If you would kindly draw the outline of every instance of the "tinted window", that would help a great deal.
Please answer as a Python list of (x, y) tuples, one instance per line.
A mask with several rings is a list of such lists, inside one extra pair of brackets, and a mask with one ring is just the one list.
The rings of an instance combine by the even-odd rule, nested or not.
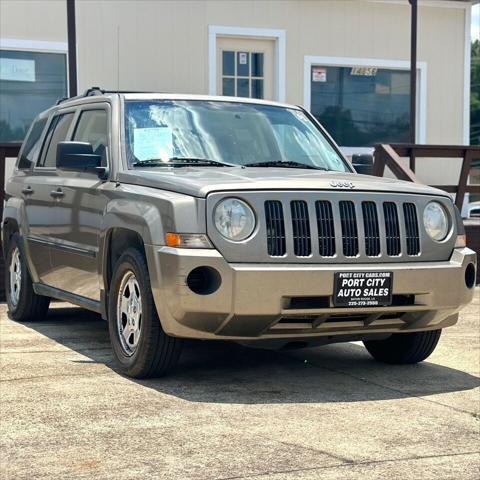
[(81, 142), (86, 142), (92, 145), (94, 153), (102, 156), (102, 165), (106, 165), (106, 155), (108, 144), (108, 123), (107, 112), (104, 110), (89, 110), (82, 112), (76, 127), (73, 140)]
[(44, 149), (46, 149), (46, 153), (43, 157), (39, 166), (48, 167), (56, 167), (56, 151), (58, 142), (66, 140), (66, 136), (74, 115), (73, 113), (66, 113), (68, 114), (58, 115), (53, 119), (46, 137)]
[(365, 67), (343, 67), (313, 66), (311, 72), (311, 111), (329, 132), (337, 143), (343, 146), (372, 146), (377, 143), (391, 143), (408, 142), (410, 134), (410, 77), (408, 71)]
[(31, 168), (37, 156), (41, 146), (40, 138), (48, 118), (37, 119), (33, 124), (28, 136), (25, 140), (24, 145), (21, 156), (18, 163), (18, 169), (27, 169)]
[(67, 96), (67, 84), (66, 53), (50, 53), (6, 50), (1, 48), (0, 53), (0, 143), (7, 142), (21, 141), (24, 137), (33, 120), (37, 114), (51, 107), (58, 99)]

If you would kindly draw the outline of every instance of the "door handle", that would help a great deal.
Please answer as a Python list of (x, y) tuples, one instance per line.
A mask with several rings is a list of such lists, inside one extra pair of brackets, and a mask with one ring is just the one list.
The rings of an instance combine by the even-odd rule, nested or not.
[(21, 190), (24, 195), (29, 195), (34, 193), (33, 188), (32, 190), (31, 186), (28, 186), (26, 187)]
[(52, 196), (54, 198), (60, 198), (64, 196), (65, 195), (62, 189), (60, 188), (56, 189), (58, 190), (53, 190), (50, 192), (50, 196)]

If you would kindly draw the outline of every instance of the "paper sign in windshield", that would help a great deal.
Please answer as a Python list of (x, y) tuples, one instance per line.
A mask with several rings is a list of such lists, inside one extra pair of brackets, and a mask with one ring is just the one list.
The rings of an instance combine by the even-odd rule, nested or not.
[(173, 140), (172, 129), (169, 127), (157, 127), (153, 128), (134, 128), (134, 156), (140, 161), (157, 159), (166, 162), (173, 156)]

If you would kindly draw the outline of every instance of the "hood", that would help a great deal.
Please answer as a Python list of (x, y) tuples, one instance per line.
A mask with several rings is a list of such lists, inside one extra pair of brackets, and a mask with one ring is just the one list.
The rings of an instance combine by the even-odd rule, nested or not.
[[(367, 191), (415, 194), (426, 194), (448, 196), (445, 192), (425, 185), (388, 178), (341, 172), (328, 172), (294, 168), (268, 168), (258, 167), (238, 168), (216, 167), (192, 167), (170, 168), (159, 167), (157, 168), (137, 168), (119, 173), (118, 180), (122, 183), (156, 188), (175, 192), (197, 197), (205, 198), (209, 193), (222, 191), (269, 190), (337, 190)], [(338, 182), (352, 182), (353, 188), (338, 186)]]

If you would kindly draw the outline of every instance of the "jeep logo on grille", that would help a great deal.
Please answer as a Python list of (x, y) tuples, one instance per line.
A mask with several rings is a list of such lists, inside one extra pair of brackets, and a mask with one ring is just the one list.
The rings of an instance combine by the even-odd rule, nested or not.
[(353, 189), (355, 186), (353, 182), (349, 181), (336, 181), (334, 180), (330, 182), (330, 185), (335, 188), (344, 188)]

